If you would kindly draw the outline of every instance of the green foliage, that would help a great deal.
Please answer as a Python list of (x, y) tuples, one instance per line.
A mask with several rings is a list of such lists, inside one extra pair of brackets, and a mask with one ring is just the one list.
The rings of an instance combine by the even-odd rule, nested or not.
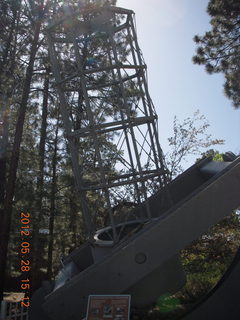
[(219, 153), (218, 153), (214, 155), (213, 160), (216, 161), (223, 161), (223, 155)]
[(177, 295), (185, 306), (185, 308), (188, 308), (198, 301), (214, 287), (221, 278), (230, 265), (239, 246), (240, 236), (240, 228), (239, 230), (240, 222), (238, 213), (234, 213), (227, 217), (213, 227), (199, 239), (195, 241), (182, 251), (182, 260), (185, 271), (187, 274), (187, 282), (185, 286)]
[(210, 31), (206, 32), (204, 36), (195, 35), (194, 40), (197, 45), (196, 54), (193, 58), (193, 62), (196, 64), (200, 64), (205, 65), (206, 71), (211, 74), (220, 72), (224, 74), (225, 78), (224, 90), (227, 97), (231, 99), (235, 108), (240, 108), (240, 58), (239, 60), (240, 48), (239, 42), (240, 34), (240, 2), (233, 0), (210, 0), (208, 6), (207, 11), (211, 18), (210, 22), (212, 27)]
[(168, 293), (163, 295), (158, 299), (157, 303), (157, 307), (158, 306), (161, 313), (168, 313), (176, 310), (177, 306), (180, 304), (180, 300), (172, 295)]
[(201, 157), (196, 160), (197, 161), (202, 160), (204, 158), (209, 157), (211, 156), (214, 161), (224, 161), (223, 158), (223, 154), (218, 151), (213, 149), (210, 149), (206, 151), (202, 153), (201, 152)]

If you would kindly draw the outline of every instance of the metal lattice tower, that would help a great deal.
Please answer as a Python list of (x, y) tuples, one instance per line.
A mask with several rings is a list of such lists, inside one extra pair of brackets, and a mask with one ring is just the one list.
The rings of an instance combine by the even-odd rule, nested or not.
[[(47, 30), (50, 57), (59, 98), (62, 117), (71, 154), (74, 174), (79, 194), (88, 235), (92, 236), (97, 228), (93, 222), (97, 209), (92, 213), (88, 201), (88, 193), (94, 192), (103, 197), (113, 231), (114, 242), (118, 240), (116, 225), (113, 214), (113, 208), (118, 204), (126, 200), (135, 204), (143, 203), (154, 189), (162, 187), (164, 183), (164, 170), (162, 153), (158, 139), (157, 124), (157, 116), (149, 94), (146, 78), (146, 67), (137, 40), (133, 11), (111, 6), (106, 6), (99, 8), (82, 8), (74, 13), (69, 7), (60, 18), (50, 24)], [(141, 219), (151, 219), (151, 214), (147, 208)]]

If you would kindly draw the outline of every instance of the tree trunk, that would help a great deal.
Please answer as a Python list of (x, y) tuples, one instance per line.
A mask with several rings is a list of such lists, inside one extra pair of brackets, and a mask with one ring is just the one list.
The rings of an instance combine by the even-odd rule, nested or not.
[(37, 198), (38, 196), (37, 203), (37, 208), (39, 208), (40, 213), (42, 209), (43, 186), (44, 186), (43, 180), (44, 182), (44, 175), (45, 155), (46, 136), (47, 134), (47, 117), (48, 109), (49, 79), (49, 71), (47, 68), (44, 83), (43, 99), (42, 110), (42, 120), (40, 136), (39, 151), (39, 175), (37, 183)]
[(6, 159), (7, 155), (6, 155), (8, 140), (8, 123), (7, 106), (4, 107), (2, 118), (2, 123), (0, 123), (0, 208), (2, 211), (4, 204), (5, 193), (6, 175)]
[(40, 135), (39, 152), (38, 151), (39, 159), (39, 174), (37, 180), (37, 187), (35, 207), (34, 218), (32, 222), (33, 231), (32, 236), (32, 263), (30, 275), (31, 281), (31, 286), (33, 290), (37, 287), (38, 283), (38, 278), (39, 272), (41, 265), (40, 261), (41, 261), (44, 254), (42, 250), (39, 253), (38, 239), (39, 241), (39, 226), (41, 221), (42, 215), (42, 203), (44, 187), (44, 175), (45, 157), (45, 153), (47, 130), (47, 118), (48, 108), (49, 86), (49, 76), (50, 70), (46, 67), (46, 73), (44, 81), (43, 97), (42, 108), (42, 119)]
[(52, 258), (53, 254), (54, 234), (54, 224), (56, 207), (55, 206), (56, 199), (57, 179), (57, 173), (56, 175), (57, 167), (57, 162), (58, 142), (58, 122), (60, 121), (57, 121), (56, 128), (54, 144), (53, 156), (52, 159), (52, 178), (51, 189), (50, 210), (49, 231), (49, 235), (48, 256), (48, 262), (47, 273), (49, 280), (52, 276)]
[(69, 229), (72, 235), (71, 239), (72, 239), (70, 246), (70, 250), (72, 251), (73, 250), (78, 246), (79, 246), (78, 232), (77, 220), (78, 218), (77, 214), (78, 210), (79, 209), (74, 196), (75, 195), (75, 191), (73, 187), (74, 186), (71, 186), (72, 194), (73, 195), (69, 197), (70, 205), (70, 214)]

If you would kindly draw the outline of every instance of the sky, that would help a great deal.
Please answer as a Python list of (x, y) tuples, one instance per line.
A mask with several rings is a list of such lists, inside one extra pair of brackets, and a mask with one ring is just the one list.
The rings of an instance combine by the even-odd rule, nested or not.
[[(149, 0), (145, 1), (137, 0), (117, 0), (117, 6), (134, 10), (136, 17), (138, 41), (148, 68), (148, 77), (149, 91), (158, 115), (160, 143), (165, 153), (169, 150), (167, 138), (172, 135), (173, 121), (175, 115), (180, 120), (191, 117), (197, 109), (206, 117), (210, 124), (208, 131), (215, 138), (225, 140), (225, 144), (214, 147), (221, 152), (231, 151), (237, 154), (240, 153), (239, 135), (240, 131), (240, 111), (233, 108), (231, 101), (224, 96), (223, 88), (224, 78), (222, 74), (208, 75), (203, 66), (193, 65), (192, 60), (196, 47), (193, 40), (194, 34), (202, 35), (210, 29), (210, 18), (206, 11), (208, 0)], [(189, 157), (188, 167), (194, 159)]]

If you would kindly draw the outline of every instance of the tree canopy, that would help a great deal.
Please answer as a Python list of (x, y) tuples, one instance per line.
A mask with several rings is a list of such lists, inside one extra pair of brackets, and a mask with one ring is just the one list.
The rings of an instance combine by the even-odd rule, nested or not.
[(203, 36), (195, 35), (194, 40), (197, 45), (196, 54), (193, 58), (193, 63), (198, 64), (205, 65), (207, 72), (211, 74), (214, 73), (223, 73), (225, 77), (224, 91), (227, 97), (232, 100), (233, 105), (236, 109), (240, 107), (240, 41), (240, 2), (235, 0), (210, 0), (208, 4), (207, 11), (211, 18), (210, 23), (212, 27), (211, 31), (207, 31)]
[[(208, 121), (204, 115), (203, 116), (198, 109), (192, 116), (185, 119), (181, 122), (175, 116), (173, 124), (173, 135), (170, 137), (168, 139), (170, 150), (165, 156), (166, 161), (166, 165), (168, 169), (169, 173), (169, 179), (171, 180), (184, 171), (183, 165), (189, 155), (193, 155), (197, 156), (201, 154), (203, 156), (204, 154), (200, 152), (207, 149), (206, 148), (212, 147), (212, 146), (224, 144), (224, 140), (220, 139), (213, 139), (211, 134), (207, 133), (210, 126)], [(212, 154), (206, 154), (212, 156), (216, 155), (211, 153)]]

